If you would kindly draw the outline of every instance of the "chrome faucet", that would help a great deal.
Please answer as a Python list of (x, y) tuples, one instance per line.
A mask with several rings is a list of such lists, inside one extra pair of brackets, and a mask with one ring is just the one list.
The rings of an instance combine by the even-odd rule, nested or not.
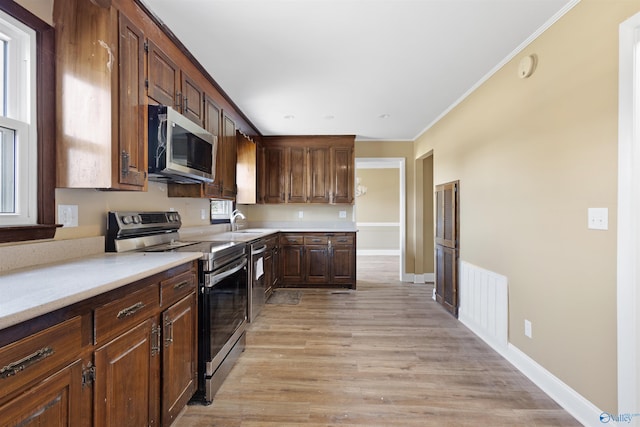
[(246, 219), (245, 215), (240, 211), (236, 209), (231, 214), (230, 223), (231, 221), (231, 231), (237, 231), (237, 226), (236, 221), (238, 217), (242, 219)]

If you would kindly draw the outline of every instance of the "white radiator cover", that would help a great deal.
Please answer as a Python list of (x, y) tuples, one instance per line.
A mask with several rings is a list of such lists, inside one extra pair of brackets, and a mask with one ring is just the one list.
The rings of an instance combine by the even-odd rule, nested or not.
[(459, 311), (458, 316), (460, 321), (497, 351), (504, 354), (508, 347), (508, 282), (507, 277), (460, 260), (459, 265)]

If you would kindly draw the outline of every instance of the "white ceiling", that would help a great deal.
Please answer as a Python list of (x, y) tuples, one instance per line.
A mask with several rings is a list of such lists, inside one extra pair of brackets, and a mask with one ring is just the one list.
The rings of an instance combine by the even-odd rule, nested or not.
[(414, 140), (445, 113), (579, 0), (143, 0), (149, 9), (166, 24), (263, 135), (355, 134), (359, 140)]

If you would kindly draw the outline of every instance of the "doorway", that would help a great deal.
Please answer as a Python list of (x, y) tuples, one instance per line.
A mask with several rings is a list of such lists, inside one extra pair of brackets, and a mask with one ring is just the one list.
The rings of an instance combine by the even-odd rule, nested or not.
[[(406, 275), (406, 255), (405, 251), (406, 233), (406, 193), (405, 158), (356, 158), (356, 181), (355, 185), (356, 197), (354, 212), (359, 233), (357, 241), (357, 255), (386, 255), (399, 256), (398, 274), (401, 281)], [(394, 178), (386, 181), (378, 178), (386, 175)], [(370, 181), (363, 179), (365, 175), (372, 177)]]

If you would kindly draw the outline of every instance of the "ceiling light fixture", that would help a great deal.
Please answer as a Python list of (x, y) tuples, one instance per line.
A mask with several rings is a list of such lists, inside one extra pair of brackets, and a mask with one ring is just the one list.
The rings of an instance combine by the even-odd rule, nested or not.
[(386, 119), (390, 118), (390, 114), (385, 113), (378, 116), (381, 119)]
[(286, 115), (282, 117), (287, 120), (291, 120), (295, 118), (295, 116), (290, 114)]
[(335, 119), (335, 116), (333, 115), (326, 115), (324, 118), (327, 120), (331, 120)]

